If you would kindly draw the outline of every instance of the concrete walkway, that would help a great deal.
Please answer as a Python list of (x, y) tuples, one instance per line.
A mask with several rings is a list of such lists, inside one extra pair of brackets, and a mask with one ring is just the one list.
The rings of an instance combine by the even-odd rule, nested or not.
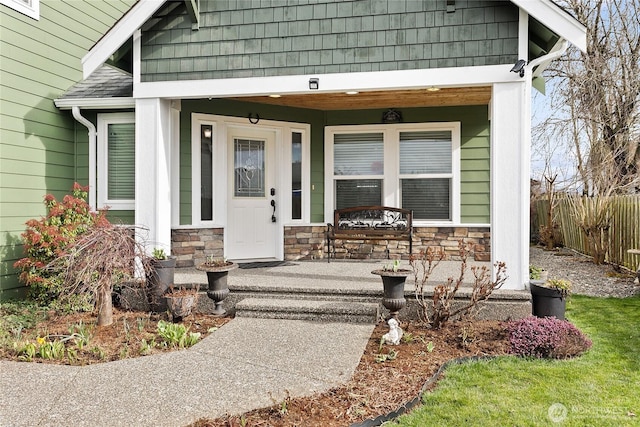
[(164, 354), (80, 367), (20, 362), (0, 362), (0, 427), (35, 426), (158, 426), (177, 427), (187, 425), (203, 417), (213, 418), (230, 414), (237, 414), (282, 402), (288, 393), (293, 397), (308, 395), (327, 390), (348, 381), (355, 370), (374, 327), (373, 325), (310, 322), (291, 320), (236, 318), (190, 349)]

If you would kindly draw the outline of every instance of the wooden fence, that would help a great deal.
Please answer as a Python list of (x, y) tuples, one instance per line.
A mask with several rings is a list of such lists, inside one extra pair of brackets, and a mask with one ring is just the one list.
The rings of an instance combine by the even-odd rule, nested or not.
[[(612, 203), (612, 215), (609, 233), (609, 250), (606, 257), (607, 262), (620, 265), (635, 271), (640, 263), (640, 255), (628, 254), (627, 249), (640, 249), (640, 195), (631, 195), (627, 196), (614, 196)], [(572, 212), (569, 201), (565, 198), (559, 198), (554, 213), (556, 222), (560, 227), (562, 241), (565, 246), (585, 254), (589, 254), (588, 245), (585, 233), (579, 226)], [(536, 215), (532, 219), (532, 223), (535, 230), (541, 225), (547, 225), (549, 202), (543, 199), (535, 202)]]

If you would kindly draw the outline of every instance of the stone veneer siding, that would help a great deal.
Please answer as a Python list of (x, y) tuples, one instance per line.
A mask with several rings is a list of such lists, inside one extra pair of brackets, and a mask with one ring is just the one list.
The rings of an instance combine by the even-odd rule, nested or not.
[[(442, 247), (448, 259), (455, 259), (458, 255), (458, 243), (460, 239), (473, 244), (473, 256), (476, 261), (490, 261), (490, 231), (489, 227), (414, 227), (413, 252), (416, 253), (429, 247)], [(197, 229), (172, 229), (172, 254), (177, 257), (177, 267), (191, 267), (203, 261), (208, 256), (223, 258), (223, 228), (210, 229), (199, 228)], [(304, 260), (321, 259), (326, 257), (326, 226), (284, 226), (284, 251), (286, 260)], [(391, 258), (407, 259), (409, 255), (409, 245), (407, 241), (381, 240), (336, 240), (336, 259), (387, 259), (387, 249)]]
[(176, 229), (172, 230), (172, 255), (177, 257), (176, 267), (192, 267), (202, 262), (209, 256), (216, 258), (224, 258), (224, 244), (223, 240), (224, 236), (224, 228), (194, 228), (192, 229)]
[[(413, 244), (413, 252), (416, 253), (429, 247), (441, 247), (445, 252), (447, 259), (457, 259), (459, 252), (457, 243), (460, 239), (473, 244), (473, 256), (476, 261), (490, 261), (490, 227), (414, 227)], [(326, 228), (322, 226), (302, 226), (298, 227), (289, 226), (285, 228), (285, 259), (291, 260), (306, 259), (317, 259), (326, 257)], [(390, 257), (408, 259), (409, 255), (409, 243), (405, 241), (383, 240), (336, 240), (336, 259), (387, 259), (387, 249)]]

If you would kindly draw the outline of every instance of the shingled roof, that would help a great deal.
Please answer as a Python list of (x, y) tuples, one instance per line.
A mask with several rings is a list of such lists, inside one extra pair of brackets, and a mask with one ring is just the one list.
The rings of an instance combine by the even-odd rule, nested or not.
[(103, 65), (87, 78), (75, 84), (58, 99), (79, 99), (102, 98), (133, 97), (133, 80), (132, 75), (114, 67), (107, 65)]

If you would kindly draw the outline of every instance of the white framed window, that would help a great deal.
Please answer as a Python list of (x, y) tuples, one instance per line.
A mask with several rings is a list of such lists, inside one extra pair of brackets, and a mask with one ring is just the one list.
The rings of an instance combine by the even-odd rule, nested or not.
[(460, 222), (460, 124), (456, 122), (443, 123), (397, 124), (358, 126), (335, 126), (325, 128), (325, 218), (331, 222), (333, 210), (354, 206), (381, 205), (405, 208), (413, 211), (415, 224), (452, 224)]
[(39, 12), (40, 0), (0, 0), (0, 4), (2, 4), (19, 12), (38, 21), (40, 17)]
[(134, 113), (98, 114), (98, 134), (97, 138), (98, 144), (97, 156), (98, 180), (97, 186), (98, 208), (108, 207), (112, 210), (133, 210), (135, 206), (135, 117)]

